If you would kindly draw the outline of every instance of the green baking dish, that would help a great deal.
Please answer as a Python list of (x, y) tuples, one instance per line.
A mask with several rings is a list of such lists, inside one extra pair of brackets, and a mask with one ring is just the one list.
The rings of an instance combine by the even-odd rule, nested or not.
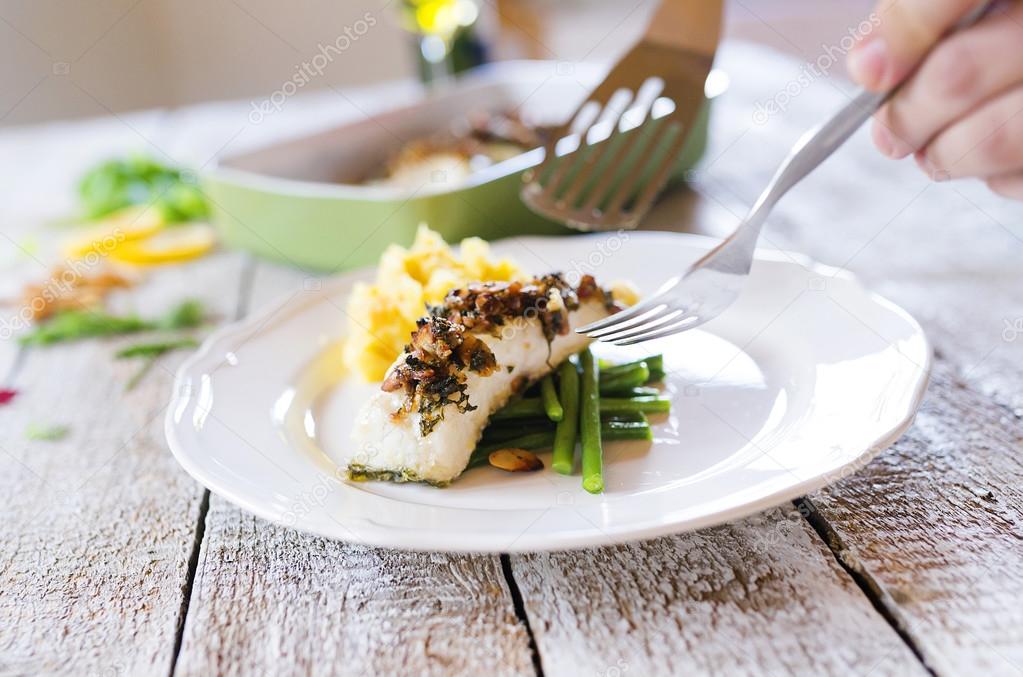
[[(417, 103), (310, 136), (290, 140), (247, 153), (222, 158), (201, 180), (211, 200), (214, 222), (226, 244), (303, 268), (338, 271), (375, 264), (389, 243), (410, 244), (419, 223), (426, 223), (451, 243), (471, 235), (491, 239), (530, 234), (563, 234), (575, 232), (531, 212), (519, 199), (522, 172), (542, 161), (543, 151), (538, 148), (472, 173), (469, 177), (450, 181), (439, 171), (421, 188), (356, 185), (351, 178), (363, 176), (409, 141), (434, 133), (468, 111), (518, 108), (524, 117), (540, 124), (554, 124), (568, 117), (604, 71), (592, 65), (575, 65), (570, 69), (556, 62), (501, 62), (478, 69)], [(726, 78), (717, 71), (708, 78), (708, 98), (672, 176), (676, 180), (698, 161), (705, 148), (710, 100), (724, 89)], [(619, 134), (619, 139), (646, 131), (642, 129)]]

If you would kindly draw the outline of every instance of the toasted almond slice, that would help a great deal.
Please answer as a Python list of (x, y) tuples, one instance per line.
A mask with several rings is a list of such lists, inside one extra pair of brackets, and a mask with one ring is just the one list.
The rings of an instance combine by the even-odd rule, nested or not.
[(209, 252), (216, 245), (216, 237), (213, 228), (205, 224), (196, 223), (187, 225), (171, 226), (148, 238), (125, 242), (110, 253), (116, 260), (128, 263), (146, 265), (184, 261), (199, 257)]
[(510, 472), (531, 472), (540, 470), (544, 468), (543, 462), (532, 452), (518, 448), (509, 448), (495, 451), (489, 455), (489, 463), (495, 467)]

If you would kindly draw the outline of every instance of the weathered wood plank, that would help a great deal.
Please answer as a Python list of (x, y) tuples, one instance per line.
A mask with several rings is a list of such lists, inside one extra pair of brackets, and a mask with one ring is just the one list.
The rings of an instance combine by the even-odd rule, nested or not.
[[(1023, 433), (1019, 418), (1023, 405), (1023, 287), (1019, 262), (1023, 253), (1023, 230), (1018, 205), (993, 196), (973, 182), (930, 185), (910, 162), (894, 163), (877, 156), (862, 133), (777, 206), (767, 235), (772, 244), (802, 251), (822, 261), (851, 268), (869, 284), (909, 310), (922, 322), (940, 357), (928, 400), (908, 435), (861, 472), (810, 498), (819, 511), (818, 520), (847, 564), (877, 590), (877, 598), (899, 622), (932, 669), (949, 675), (979, 670), (1007, 673), (1023, 667), (1023, 620), (1019, 607), (1023, 584), (1019, 563), (1023, 498), (1019, 490)], [(798, 66), (767, 53), (753, 60), (757, 68), (735, 69), (732, 105), (719, 107), (716, 125), (738, 139), (698, 175), (695, 183), (703, 196), (739, 214), (761, 188), (784, 150), (801, 132), (842, 103), (843, 97), (819, 81), (790, 97), (787, 111), (758, 126), (751, 119), (757, 103), (775, 99)]]
[(176, 673), (181, 675), (314, 674), (532, 674), (532, 664), (525, 627), (517, 620), (498, 558), (420, 554), (361, 547), (315, 537), (263, 522), (213, 495)]
[[(161, 424), (173, 367), (184, 355), (170, 356), (127, 398), (123, 388), (137, 366), (111, 358), (120, 341), (94, 341), (27, 352), (16, 374), (9, 373), (17, 341), (5, 333), (0, 342), (0, 371), (21, 394), (0, 412), (0, 497), (0, 653), (0, 673), (9, 674), (165, 673), (170, 667), (201, 493), (166, 453)], [(110, 156), (147, 148), (148, 140), (161, 140), (162, 113), (153, 112), (71, 124), (7, 130), (0, 133), (0, 182), (17, 188), (7, 192), (0, 208), (3, 235), (0, 239), (0, 299), (17, 299), (24, 282), (45, 280), (58, 257), (56, 245), (60, 230), (47, 223), (74, 213), (74, 185), (83, 170)], [(204, 295), (208, 306), (221, 316), (231, 315), (237, 294), (238, 256), (230, 255), (158, 272), (136, 289), (118, 295), (113, 304), (148, 314), (162, 313), (185, 294)], [(68, 425), (69, 436), (53, 443), (26, 439), (28, 425)], [(17, 304), (3, 307), (3, 319), (10, 321), (18, 314)]]
[(790, 506), (720, 527), (680, 536), (581, 552), (540, 554), (512, 557), (513, 566), (546, 674), (878, 674), (918, 674), (924, 672), (910, 650), (872, 606), (797, 511)]
[(942, 674), (963, 674), (972, 671), (1009, 675), (1023, 670), (1023, 608), (1018, 604), (1023, 586), (1023, 421), (1007, 409), (950, 378), (952, 369), (944, 363), (911, 432), (862, 471), (810, 498), (833, 532), (831, 541), (849, 567), (864, 574), (880, 591), (907, 634), (915, 641), (928, 665)]
[[(532, 674), (533, 668), (528, 633), (516, 614), (498, 557), (419, 554), (361, 547), (302, 534), (255, 518), (214, 495), (211, 503), (176, 672), (181, 675), (204, 674)], [(318, 279), (296, 270), (260, 263), (252, 284), (251, 309), (290, 293), (299, 294)]]
[[(0, 672), (15, 674), (131, 674), (167, 672), (171, 666), (202, 492), (167, 453), (162, 430), (172, 372), (184, 354), (169, 355), (128, 395), (124, 384), (139, 366), (112, 359), (120, 341), (87, 341), (30, 351), (13, 383), (22, 393), (12, 405), (0, 409), (0, 427), (5, 433), (0, 443), (0, 592)], [(229, 316), (235, 306), (241, 258), (232, 253), (153, 273), (148, 281), (120, 301), (150, 315), (168, 309), (184, 295), (197, 296), (222, 316)], [(68, 425), (67, 439), (49, 442), (26, 439), (27, 426)]]

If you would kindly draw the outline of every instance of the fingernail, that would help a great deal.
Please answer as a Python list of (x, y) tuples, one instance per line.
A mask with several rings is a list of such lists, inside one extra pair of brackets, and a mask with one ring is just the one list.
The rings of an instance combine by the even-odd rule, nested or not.
[(891, 133), (886, 127), (879, 123), (875, 123), (872, 128), (872, 137), (875, 145), (882, 154), (889, 157), (893, 156), (893, 137)]
[(884, 125), (876, 122), (873, 128), (873, 137), (875, 144), (882, 153), (887, 156), (894, 159), (901, 159), (911, 154), (913, 151), (909, 144), (896, 136), (889, 128)]
[(890, 57), (886, 41), (881, 36), (871, 38), (855, 47), (849, 55), (847, 64), (851, 77), (862, 86), (872, 89), (878, 88), (882, 85), (888, 69)]
[(932, 181), (939, 182), (944, 182), (950, 180), (950, 173), (946, 170), (940, 168), (923, 153), (918, 153), (914, 156), (919, 166), (929, 177)]

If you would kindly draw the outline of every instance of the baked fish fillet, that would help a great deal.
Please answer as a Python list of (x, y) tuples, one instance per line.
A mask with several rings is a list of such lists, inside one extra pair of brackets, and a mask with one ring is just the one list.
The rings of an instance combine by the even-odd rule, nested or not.
[(366, 403), (358, 414), (346, 463), (349, 478), (399, 481), (420, 481), (443, 486), (455, 479), (465, 468), (490, 417), (512, 397), (590, 343), (590, 339), (576, 333), (575, 328), (605, 317), (616, 309), (610, 294), (596, 285), (592, 277), (586, 275), (575, 288), (554, 274), (522, 282), (477, 284), (453, 291), (420, 322), (408, 345), (388, 371), (380, 390)]

